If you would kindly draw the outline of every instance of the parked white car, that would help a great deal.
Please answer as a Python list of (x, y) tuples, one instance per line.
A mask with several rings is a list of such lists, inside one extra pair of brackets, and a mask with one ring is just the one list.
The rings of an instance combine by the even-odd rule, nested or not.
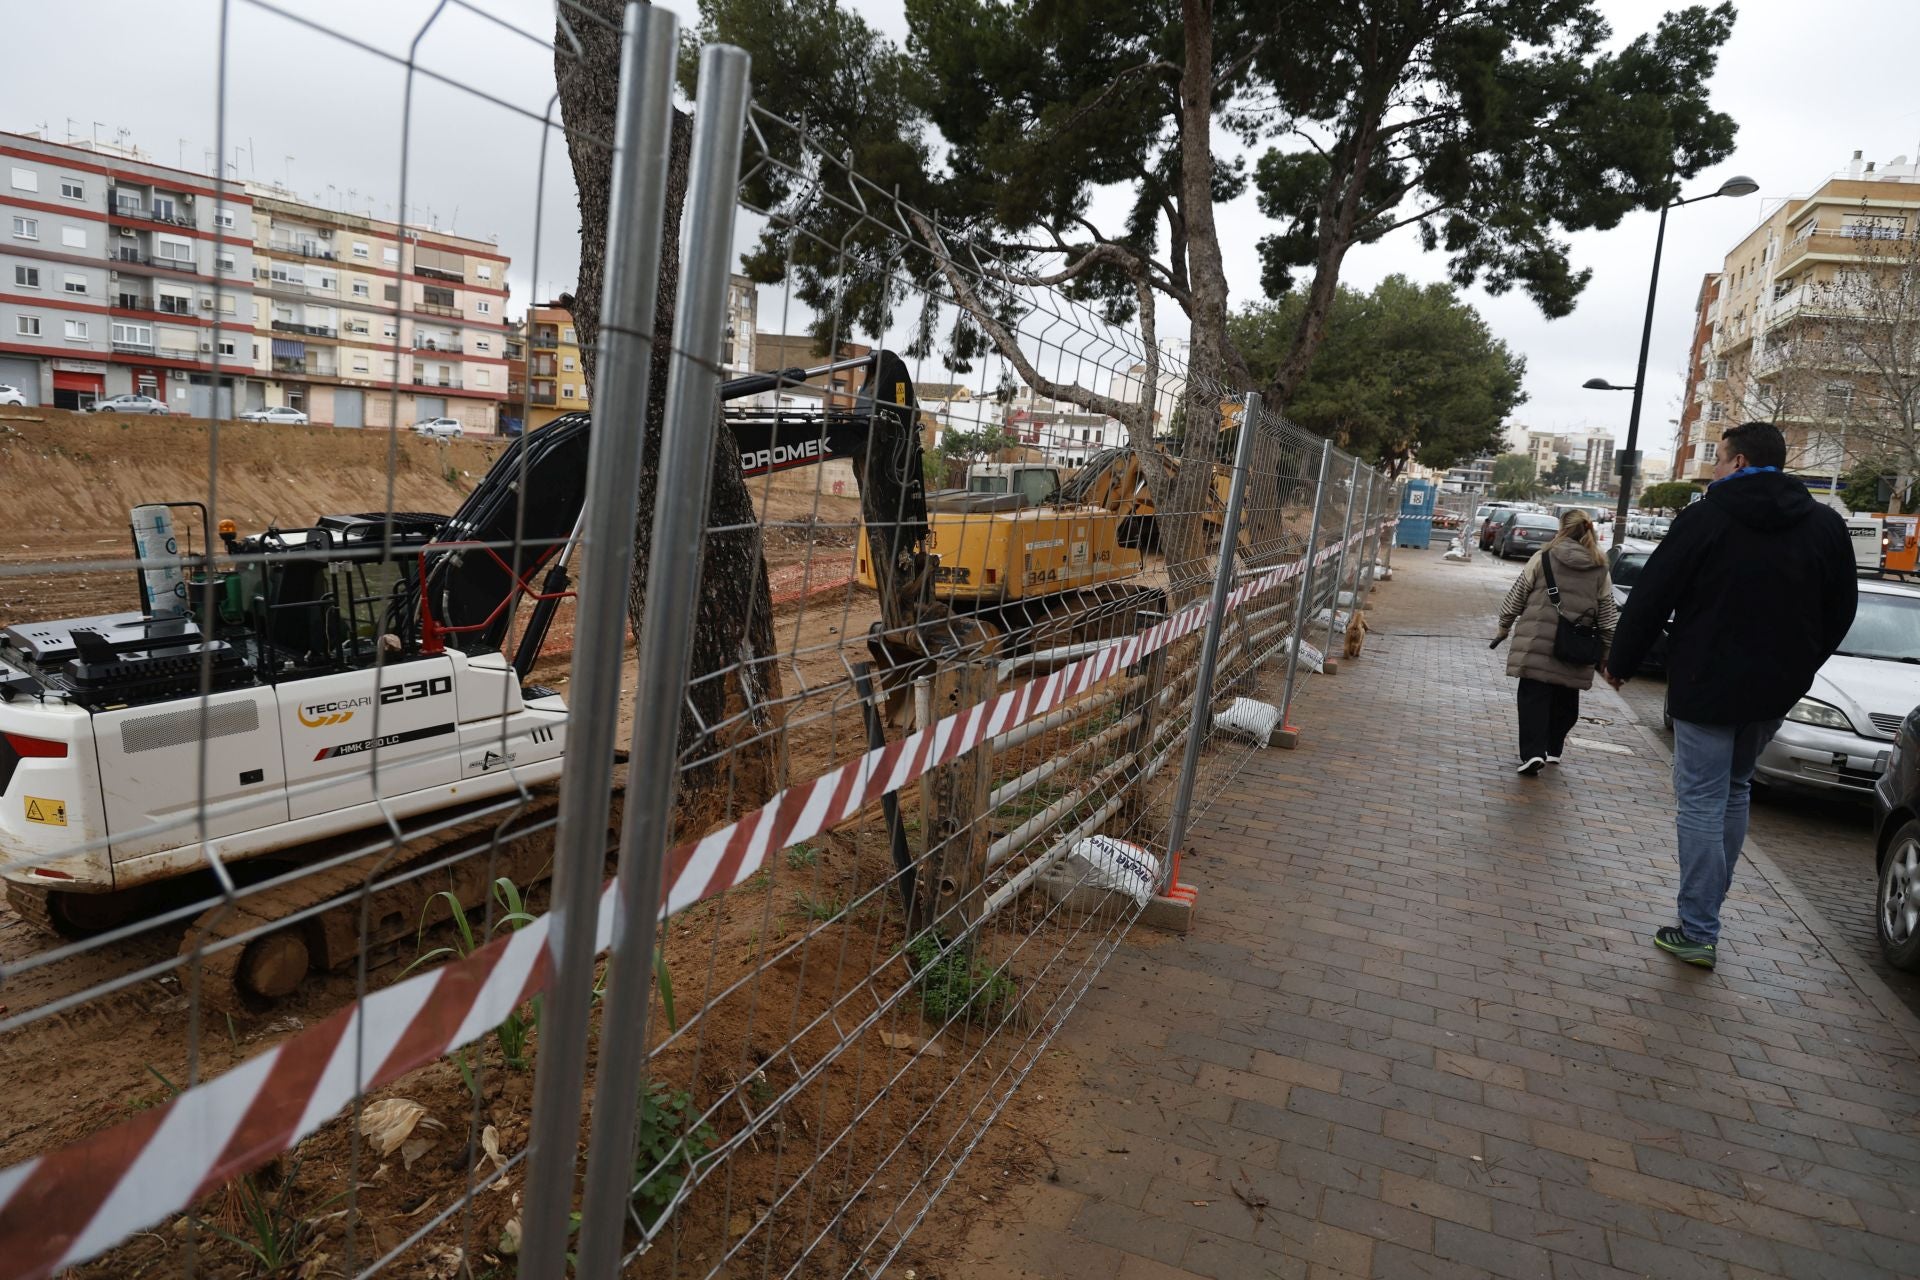
[(308, 415), (299, 410), (284, 405), (244, 412), (237, 417), (242, 421), (291, 425), (306, 425), (309, 421)]
[(156, 415), (165, 416), (169, 411), (165, 402), (143, 394), (123, 394), (94, 401), (86, 411), (92, 413), (114, 413)]
[(412, 430), (418, 435), (436, 438), (458, 438), (464, 435), (463, 425), (457, 420), (447, 417), (436, 417), (416, 421), (412, 426)]
[(8, 384), (0, 384), (0, 406), (6, 406), (25, 407), (25, 401), (23, 393), (15, 386)]
[(1862, 578), (1859, 583), (1856, 619), (1837, 651), (1820, 669), (1808, 694), (1790, 710), (1780, 730), (1759, 759), (1757, 777), (1764, 781), (1867, 794), (1886, 770), (1896, 734), (1909, 711), (1920, 706), (1920, 586)]

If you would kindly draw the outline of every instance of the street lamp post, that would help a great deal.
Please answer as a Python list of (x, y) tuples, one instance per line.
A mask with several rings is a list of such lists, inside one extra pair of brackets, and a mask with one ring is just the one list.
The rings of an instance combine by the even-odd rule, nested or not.
[(1738, 197), (1754, 193), (1760, 186), (1755, 180), (1742, 174), (1727, 179), (1717, 190), (1699, 196), (1669, 201), (1661, 207), (1635, 382), (1627, 386), (1612, 384), (1598, 378), (1590, 379), (1583, 385), (1590, 389), (1631, 390), (1633, 394), (1625, 453), (1620, 464), (1620, 491), (1611, 543), (1617, 547), (1623, 539), (1638, 469), (1637, 449), (1638, 433), (1667, 215), (1672, 208), (1722, 196)]

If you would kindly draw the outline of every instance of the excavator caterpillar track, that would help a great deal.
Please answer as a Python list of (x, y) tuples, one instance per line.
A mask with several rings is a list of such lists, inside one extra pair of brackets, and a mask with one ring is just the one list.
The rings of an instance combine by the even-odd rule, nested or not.
[[(262, 888), (242, 888), (232, 902), (218, 902), (195, 919), (182, 942), (181, 955), (199, 957), (201, 998), (208, 1009), (239, 1014), (259, 1014), (296, 990), (312, 973), (350, 969), (364, 950), (375, 965), (411, 951), (423, 930), (450, 920), (454, 910), (443, 895), (450, 892), (473, 922), (476, 936), (491, 884), (505, 876), (524, 892), (551, 876), (558, 787), (539, 787), (521, 812), (491, 812), (407, 843), (398, 854), (388, 846), (343, 863)], [(309, 850), (301, 862), (321, 861), (354, 846), (344, 842), (327, 842), (334, 847)], [(620, 818), (620, 790), (616, 790), (608, 831), (617, 831)], [(281, 862), (278, 871), (294, 871), (299, 863)]]

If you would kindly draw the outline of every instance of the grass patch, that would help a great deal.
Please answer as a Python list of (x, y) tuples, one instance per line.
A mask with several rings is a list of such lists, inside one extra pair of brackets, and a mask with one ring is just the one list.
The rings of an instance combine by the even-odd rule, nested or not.
[(923, 1015), (930, 1021), (943, 1026), (956, 1019), (987, 1027), (1002, 1021), (1010, 1009), (1016, 989), (1014, 980), (1002, 972), (984, 967), (962, 945), (943, 949), (940, 939), (931, 932), (923, 932), (906, 946), (920, 992)]
[(788, 848), (785, 852), (786, 865), (791, 869), (796, 870), (813, 867), (818, 861), (818, 852), (806, 843), (799, 843)]

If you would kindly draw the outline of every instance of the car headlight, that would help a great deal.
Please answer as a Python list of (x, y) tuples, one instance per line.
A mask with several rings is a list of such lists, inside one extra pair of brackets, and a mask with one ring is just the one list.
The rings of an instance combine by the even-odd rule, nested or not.
[(1827, 703), (1808, 697), (1802, 697), (1788, 712), (1785, 718), (1790, 721), (1828, 728), (1851, 731), (1853, 727), (1847, 717), (1837, 708)]

